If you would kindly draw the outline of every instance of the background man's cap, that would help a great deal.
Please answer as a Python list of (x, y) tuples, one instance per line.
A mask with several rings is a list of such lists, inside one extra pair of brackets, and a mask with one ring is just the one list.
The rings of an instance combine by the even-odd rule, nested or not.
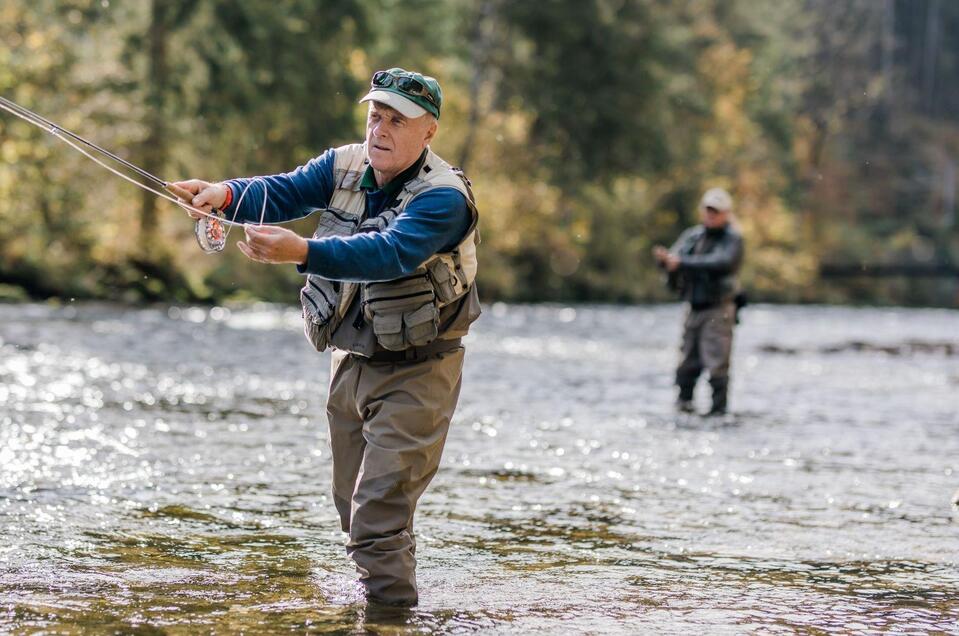
[(408, 118), (417, 118), (428, 112), (439, 118), (442, 101), (442, 92), (438, 83), (434, 78), (414, 72), (408, 72), (401, 68), (393, 68), (386, 71), (379, 71), (373, 75), (370, 90), (359, 102), (375, 101), (393, 108)]
[(704, 209), (708, 207), (711, 207), (721, 211), (731, 211), (733, 206), (732, 198), (728, 192), (721, 188), (713, 188), (706, 191), (703, 195), (699, 206)]

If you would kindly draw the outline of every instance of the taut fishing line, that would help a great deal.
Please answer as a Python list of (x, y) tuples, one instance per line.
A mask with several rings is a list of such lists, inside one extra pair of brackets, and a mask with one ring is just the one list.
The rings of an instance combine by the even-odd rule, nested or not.
[[(192, 202), (192, 194), (170, 182), (165, 181), (130, 162), (62, 127), (32, 111), (0, 95), (0, 109), (5, 111), (43, 130), (76, 150), (110, 172), (140, 188), (152, 193), (181, 207), (201, 215), (196, 222), (195, 235), (202, 250), (208, 254), (224, 250), (229, 232), (232, 227), (245, 225), (234, 220), (247, 190), (256, 182), (262, 182), (264, 189), (264, 195), (259, 222), (263, 226), (268, 198), (268, 183), (260, 177), (253, 178), (244, 188), (238, 201), (232, 219), (226, 219), (223, 213), (215, 207), (211, 213), (195, 207), (182, 198), (187, 195)], [(148, 186), (119, 171), (80, 146), (77, 142), (83, 144), (131, 170), (168, 191), (164, 192)], [(168, 192), (176, 193), (177, 197), (171, 196)]]

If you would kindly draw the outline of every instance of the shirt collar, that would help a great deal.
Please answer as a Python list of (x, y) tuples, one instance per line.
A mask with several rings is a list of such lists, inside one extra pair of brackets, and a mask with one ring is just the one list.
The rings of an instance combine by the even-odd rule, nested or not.
[(420, 170), (425, 161), (428, 150), (425, 148), (419, 159), (389, 182), (380, 188), (377, 185), (372, 165), (368, 165), (361, 180), (360, 188), (369, 191), (381, 190), (388, 197), (392, 197), (398, 193), (408, 181), (410, 181)]

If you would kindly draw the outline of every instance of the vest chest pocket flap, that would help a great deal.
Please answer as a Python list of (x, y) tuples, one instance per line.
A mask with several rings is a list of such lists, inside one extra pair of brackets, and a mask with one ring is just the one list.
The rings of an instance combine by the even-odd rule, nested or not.
[(442, 306), (459, 299), (468, 289), (468, 283), (462, 269), (456, 259), (450, 254), (442, 254), (430, 260), (426, 265), (428, 276), (432, 281), (436, 296)]

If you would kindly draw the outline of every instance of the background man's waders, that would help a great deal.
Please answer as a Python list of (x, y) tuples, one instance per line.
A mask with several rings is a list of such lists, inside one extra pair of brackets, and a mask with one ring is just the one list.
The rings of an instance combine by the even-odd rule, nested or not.
[(660, 245), (654, 248), (653, 253), (660, 266), (668, 271), (667, 286), (678, 292), (687, 305), (683, 329), (680, 361), (676, 371), (676, 382), (678, 389), (677, 407), (682, 411), (692, 413), (695, 384), (702, 371), (708, 370), (713, 399), (710, 414), (723, 414), (727, 409), (730, 359), (738, 299), (742, 298), (737, 277), (743, 256), (743, 242), (741, 234), (731, 223), (732, 198), (724, 189), (712, 188), (704, 193), (698, 208), (702, 223), (684, 231), (669, 250)]
[(333, 353), (330, 392), (327, 406), (333, 462), (333, 493), (342, 528), (349, 536), (347, 551), (356, 564), (361, 580), (372, 597), (398, 603), (414, 603), (417, 599), (413, 516), (418, 500), (437, 471), (451, 420), (460, 392), (464, 350), (460, 347), (413, 362), (375, 362), (338, 350)]
[(729, 378), (729, 369), (736, 309), (733, 301), (727, 301), (716, 306), (700, 309), (687, 306), (681, 350), (681, 360), (677, 368), (676, 383), (679, 388), (679, 401), (684, 404), (692, 401), (697, 379), (703, 370), (709, 371), (709, 380), (712, 390), (712, 412), (721, 412), (726, 410)]

